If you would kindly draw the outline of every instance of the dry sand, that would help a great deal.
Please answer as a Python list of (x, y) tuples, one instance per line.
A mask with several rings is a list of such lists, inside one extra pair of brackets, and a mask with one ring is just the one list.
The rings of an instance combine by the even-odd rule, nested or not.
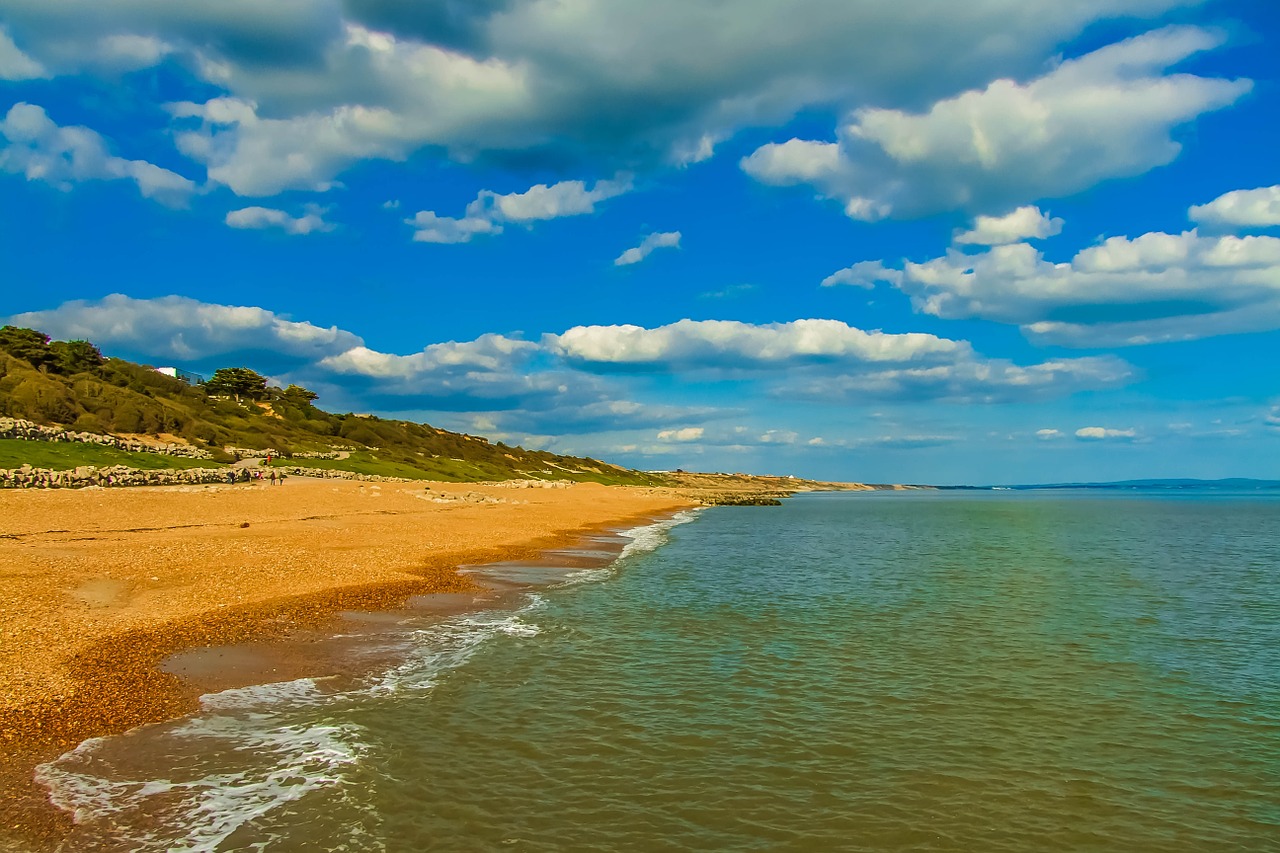
[(368, 483), (292, 478), (280, 486), (254, 484), (155, 488), (0, 491), (0, 570), (4, 593), (0, 628), (0, 827), (31, 836), (43, 793), (30, 783), (30, 768), (81, 740), (184, 714), (195, 707), (196, 688), (157, 668), (164, 657), (181, 649), (265, 639), (331, 619), (338, 610), (396, 608), (411, 594), (467, 591), (472, 583), (454, 570), (460, 564), (530, 558), (543, 549), (565, 545), (593, 529), (636, 522), (690, 506), (694, 501), (665, 490), (580, 484), (565, 488), (512, 488), (504, 485)]

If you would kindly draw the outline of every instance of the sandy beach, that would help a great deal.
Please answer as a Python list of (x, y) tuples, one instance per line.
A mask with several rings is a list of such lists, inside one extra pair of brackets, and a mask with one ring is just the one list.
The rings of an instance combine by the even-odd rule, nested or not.
[(49, 811), (30, 779), (30, 768), (81, 740), (180, 715), (196, 707), (197, 687), (158, 668), (166, 656), (185, 649), (261, 640), (324, 624), (340, 611), (395, 608), (413, 594), (469, 591), (473, 582), (454, 571), (458, 565), (531, 557), (602, 527), (623, 526), (690, 506), (691, 499), (664, 490), (580, 484), (557, 488), (462, 484), (367, 483), (293, 478), (280, 486), (252, 484), (157, 488), (0, 491), (0, 558), (7, 597), (0, 613), (0, 747), (3, 751), (3, 825), (24, 835), (36, 829), (35, 813)]

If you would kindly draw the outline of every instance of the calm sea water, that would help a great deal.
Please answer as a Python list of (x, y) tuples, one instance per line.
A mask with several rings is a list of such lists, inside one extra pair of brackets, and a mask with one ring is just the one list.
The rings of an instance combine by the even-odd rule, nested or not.
[(1280, 500), (1266, 496), (1042, 493), (878, 493), (799, 496), (778, 509), (718, 508), (639, 532), (624, 559), (605, 571), (552, 573), (559, 584), (519, 594), (510, 607), (403, 625), (377, 639), (388, 665), (355, 682), (299, 681), (208, 696), (201, 716), (86, 745), (40, 771), (53, 794), (83, 822), (67, 850), (477, 850), (1280, 851)]

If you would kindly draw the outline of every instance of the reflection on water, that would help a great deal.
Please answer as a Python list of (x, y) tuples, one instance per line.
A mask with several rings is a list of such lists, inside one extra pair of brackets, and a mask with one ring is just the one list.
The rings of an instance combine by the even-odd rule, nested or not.
[(672, 540), (654, 553), (632, 552), (611, 570), (507, 565), (491, 571), (507, 584), (558, 582), (553, 588), (513, 593), (508, 606), (404, 624), (392, 662), (356, 683), (305, 680), (208, 696), (203, 716), (80, 747), (42, 772), (63, 803), (80, 810), (84, 830), (68, 849), (514, 850), (1263, 850), (1280, 848), (1280, 503), (1269, 498), (912, 493), (801, 496), (779, 509), (716, 508), (688, 527), (642, 531), (637, 549)]

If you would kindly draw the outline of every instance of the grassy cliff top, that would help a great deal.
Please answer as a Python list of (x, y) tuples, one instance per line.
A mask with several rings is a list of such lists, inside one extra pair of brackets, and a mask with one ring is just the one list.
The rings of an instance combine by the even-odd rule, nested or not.
[[(441, 481), (473, 481), (532, 478), (646, 485), (662, 484), (663, 478), (595, 460), (526, 449), (407, 421), (325, 411), (314, 405), (315, 395), (299, 386), (238, 389), (189, 383), (121, 359), (105, 358), (88, 342), (52, 342), (36, 331), (5, 327), (0, 330), (0, 415), (99, 434), (165, 436), (165, 440), (183, 442), (210, 450), (216, 463), (231, 461), (223, 447), (276, 451), (287, 458), (295, 454), (343, 452), (345, 459), (296, 459), (297, 464)], [(102, 450), (79, 444), (77, 450), (41, 447), (46, 442), (29, 442), (30, 452), (40, 458), (20, 459), (22, 448), (5, 446), (4, 461), (38, 463), (56, 457), (69, 467), (105, 462)], [(131, 455), (106, 454), (123, 462)], [(191, 465), (188, 459), (171, 467)]]

